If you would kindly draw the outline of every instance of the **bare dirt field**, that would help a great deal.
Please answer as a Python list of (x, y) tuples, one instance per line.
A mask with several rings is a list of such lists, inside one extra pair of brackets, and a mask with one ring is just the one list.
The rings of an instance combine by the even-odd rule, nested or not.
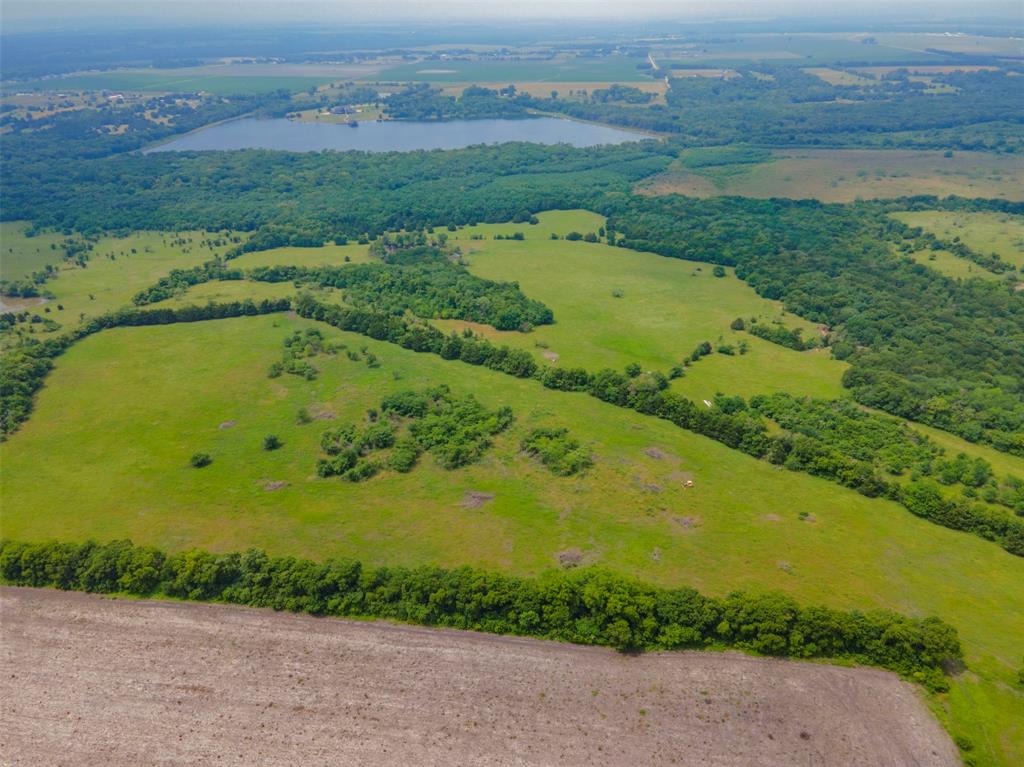
[(488, 635), (312, 617), (214, 605), (127, 601), (53, 590), (0, 589), (2, 628), (0, 759), (9, 765), (435, 765), (816, 765), (959, 765), (954, 746), (922, 704), (915, 689), (887, 672), (690, 651), (630, 657), (602, 649)]

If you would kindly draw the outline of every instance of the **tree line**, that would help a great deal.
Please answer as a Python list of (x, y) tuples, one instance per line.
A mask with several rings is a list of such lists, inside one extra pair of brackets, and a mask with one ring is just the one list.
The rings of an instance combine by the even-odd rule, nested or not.
[(466, 567), (450, 570), (430, 566), (370, 568), (355, 560), (335, 559), (319, 562), (291, 557), (271, 557), (259, 550), (225, 554), (193, 550), (172, 553), (122, 540), (105, 543), (33, 543), (0, 540), (0, 579), (12, 585), (211, 601), (322, 615), (380, 618), (432, 626), (543, 638), (631, 651), (730, 647), (771, 656), (847, 660), (894, 670), (935, 690), (949, 689), (942, 665), (963, 661), (957, 630), (935, 617), (911, 618), (887, 610), (845, 612), (822, 606), (802, 606), (782, 593), (751, 594), (736, 591), (722, 598), (705, 596), (690, 588), (660, 588), (602, 570), (549, 571), (538, 578), (523, 578)]

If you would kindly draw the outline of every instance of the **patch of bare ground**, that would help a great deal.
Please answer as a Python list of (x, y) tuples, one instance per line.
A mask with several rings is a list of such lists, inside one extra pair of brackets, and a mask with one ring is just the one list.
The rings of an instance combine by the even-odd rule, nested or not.
[(223, 430), (231, 428), (237, 424), (237, 420), (232, 420), (224, 421), (219, 424), (218, 429)]
[(288, 482), (284, 480), (267, 480), (262, 483), (263, 490), (268, 491), (273, 491), (281, 489), (288, 486)]
[(460, 505), (462, 508), (471, 509), (476, 509), (481, 507), (495, 498), (495, 494), (475, 490), (471, 490), (466, 492)]
[(688, 764), (718, 767), (832, 767), (951, 767), (960, 763), (952, 742), (926, 710), (914, 687), (883, 671), (754, 658), (732, 653), (685, 652), (628, 656), (605, 650), (520, 638), (313, 617), (226, 606), (115, 600), (55, 590), (0, 589), (3, 640), (0, 667), (0, 747), (5, 763), (20, 765), (271, 765), (642, 765)]

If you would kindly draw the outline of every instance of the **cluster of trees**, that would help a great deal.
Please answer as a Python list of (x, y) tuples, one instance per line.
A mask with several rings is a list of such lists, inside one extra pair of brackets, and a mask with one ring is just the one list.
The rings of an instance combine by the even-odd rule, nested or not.
[(301, 377), (307, 380), (315, 380), (318, 374), (318, 369), (311, 364), (306, 359), (323, 354), (334, 354), (342, 347), (326, 342), (321, 331), (315, 328), (308, 328), (304, 331), (296, 330), (284, 340), (284, 349), (281, 362), (273, 363), (268, 372), (268, 377), (273, 378), (279, 377), (283, 373), (287, 373)]
[(289, 557), (270, 557), (259, 550), (220, 555), (198, 550), (170, 553), (124, 541), (105, 543), (28, 543), (5, 540), (0, 543), (0, 576), (6, 584), (108, 593), (119, 592), (246, 605), (322, 615), (384, 618), (425, 625), (537, 637), (630, 650), (671, 650), (692, 647), (731, 647), (777, 657), (844, 659), (894, 670), (937, 690), (947, 689), (942, 665), (963, 660), (956, 629), (936, 618), (909, 618), (889, 611), (845, 612), (822, 606), (802, 606), (786, 595), (733, 593), (721, 598), (704, 596), (689, 588), (663, 589), (600, 570), (551, 571), (533, 580), (465, 567), (450, 571), (430, 566), (368, 568), (357, 561), (336, 559), (320, 563)]
[[(455, 396), (445, 384), (422, 392), (402, 391), (386, 396), (380, 403), (380, 414), (375, 410), (368, 412), (368, 423), (362, 427), (347, 425), (326, 431), (321, 438), (321, 448), (329, 457), (318, 461), (317, 472), (320, 477), (339, 476), (348, 481), (362, 481), (387, 468), (403, 473), (411, 471), (422, 452), (430, 452), (441, 467), (451, 470), (479, 461), (490, 446), (492, 438), (509, 427), (514, 419), (509, 407), (489, 411), (471, 395)], [(389, 450), (383, 458), (370, 458), (370, 454)]]
[(517, 99), (505, 97), (497, 91), (474, 85), (466, 88), (459, 98), (443, 94), (442, 90), (425, 83), (410, 84), (403, 90), (391, 95), (385, 103), (386, 113), (394, 119), (412, 120), (416, 121), (495, 118), (522, 118), (529, 117), (526, 107)]
[(40, 389), (46, 376), (53, 367), (53, 360), (76, 342), (92, 334), (111, 327), (156, 325), (272, 313), (287, 310), (291, 304), (290, 299), (256, 301), (252, 300), (169, 309), (148, 310), (126, 309), (92, 319), (70, 332), (59, 337), (40, 340), (25, 338), (4, 352), (0, 366), (0, 437), (5, 438), (27, 419), (32, 411), (34, 394)]
[(819, 342), (815, 340), (805, 341), (802, 336), (802, 330), (798, 328), (788, 328), (780, 323), (752, 323), (745, 327), (751, 334), (773, 343), (799, 351), (803, 351), (818, 346)]
[(189, 287), (215, 280), (242, 280), (245, 276), (242, 270), (229, 268), (221, 258), (214, 258), (199, 266), (188, 269), (174, 269), (151, 286), (140, 291), (133, 296), (132, 301), (138, 307), (162, 301), (183, 294)]
[[(749, 408), (769, 418), (790, 433), (814, 439), (853, 459), (869, 463), (879, 470), (894, 476), (908, 475), (914, 480), (929, 476), (944, 485), (961, 485), (965, 498), (979, 497), (986, 502), (1005, 506), (1024, 517), (1024, 480), (1011, 476), (1004, 477), (1000, 486), (989, 462), (980, 457), (970, 457), (962, 453), (948, 458), (942, 448), (901, 421), (879, 414), (866, 412), (848, 400), (826, 400), (796, 397), (785, 393), (752, 397)], [(734, 412), (747, 406), (741, 398), (729, 397)]]
[(632, 104), (649, 104), (654, 98), (654, 94), (633, 86), (613, 84), (606, 88), (595, 89), (590, 95), (592, 101), (598, 103), (618, 102)]
[(570, 476), (584, 471), (592, 466), (593, 462), (589, 452), (584, 449), (577, 440), (571, 437), (565, 428), (539, 428), (532, 431), (521, 441), (521, 449), (529, 455), (537, 458), (553, 473), (559, 476)]
[(425, 246), (406, 251), (399, 262), (306, 268), (290, 266), (262, 267), (251, 270), (247, 276), (252, 280), (268, 282), (290, 282), (342, 289), (347, 303), (357, 307), (367, 307), (386, 314), (400, 316), (408, 312), (424, 318), (459, 319), (488, 324), (500, 330), (529, 330), (532, 326), (551, 324), (554, 318), (550, 309), (540, 302), (527, 298), (515, 283), (502, 283), (484, 279), (471, 274), (462, 264), (452, 260), (441, 250)]

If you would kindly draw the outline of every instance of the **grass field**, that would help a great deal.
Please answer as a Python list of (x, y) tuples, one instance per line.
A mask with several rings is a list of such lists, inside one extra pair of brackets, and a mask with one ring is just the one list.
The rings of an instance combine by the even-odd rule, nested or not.
[(996, 253), (1004, 260), (1015, 265), (1019, 269), (1024, 269), (1024, 216), (993, 212), (961, 212), (924, 211), (920, 212), (899, 212), (891, 215), (908, 225), (920, 227), (943, 239), (950, 240), (958, 237), (971, 248), (982, 253)]
[[(688, 583), (718, 595), (734, 588), (779, 588), (800, 598), (846, 608), (882, 606), (915, 614), (938, 613), (961, 630), (971, 671), (958, 677), (943, 706), (954, 733), (969, 734), (983, 763), (1012, 764), (1024, 754), (1024, 699), (1009, 686), (1020, 661), (1019, 637), (1024, 633), (1024, 563), (990, 543), (919, 520), (891, 502), (869, 499), (821, 480), (771, 467), (699, 436), (580, 395), (545, 390), (537, 384), (327, 329), (328, 337), (375, 352), (383, 366), (375, 369), (339, 356), (315, 358), (322, 375), (314, 383), (288, 376), (268, 380), (265, 370), (281, 356), (283, 337), (310, 323), (279, 315), (152, 328), (114, 329), (86, 339), (60, 358), (39, 399), (35, 416), (1, 450), (5, 535), (26, 539), (126, 537), (175, 549), (196, 545), (221, 550), (259, 546), (280, 554), (356, 556), (374, 563), (472, 564), (531, 574), (557, 563), (557, 553), (577, 548), (588, 561), (666, 584)], [(388, 391), (442, 382), (476, 395), (488, 406), (511, 405), (518, 419), (479, 465), (449, 473), (428, 458), (408, 475), (385, 474), (357, 486), (313, 476), (319, 435), (327, 426), (358, 419)], [(517, 442), (530, 428), (565, 425), (594, 453), (596, 466), (583, 478), (557, 479), (520, 453)], [(337, 419), (298, 426), (294, 414), (301, 407), (335, 414)], [(210, 452), (215, 462), (203, 470), (190, 469), (187, 458), (198, 449)], [(285, 447), (268, 454), (260, 448), (263, 435), (279, 434)], [(465, 502), (471, 491), (495, 496), (481, 505)]]
[[(150, 286), (172, 269), (195, 266), (226, 250), (228, 244), (211, 249), (200, 246), (199, 242), (207, 236), (200, 232), (163, 233), (157, 232), (143, 232), (124, 237), (102, 237), (96, 242), (87, 266), (82, 268), (67, 264), (61, 260), (62, 251), (50, 251), (44, 243), (61, 241), (65, 238), (49, 234), (34, 238), (24, 237), (24, 224), (4, 224), (3, 250), (5, 255), (10, 247), (18, 256), (15, 262), (23, 268), (38, 268), (46, 263), (61, 264), (59, 275), (43, 286), (55, 296), (46, 306), (33, 309), (33, 313), (45, 315), (68, 327), (78, 323), (82, 317), (89, 318), (129, 305), (134, 294), (140, 290)], [(193, 242), (175, 245), (174, 241), (177, 236)]]
[(888, 198), (916, 195), (983, 197), (1024, 201), (1024, 158), (976, 152), (955, 152), (951, 158), (938, 151), (908, 150), (795, 149), (774, 151), (772, 160), (764, 163), (739, 166), (713, 166), (699, 173), (677, 164), (663, 173), (641, 183), (641, 191), (653, 194), (677, 193), (701, 197), (727, 194), (762, 198), (783, 197), (800, 199), (814, 198), (829, 202), (849, 202), (857, 199)]
[[(705, 340), (736, 345), (744, 339), (751, 349), (747, 355), (713, 355), (693, 365), (675, 385), (678, 390), (694, 398), (711, 398), (717, 390), (743, 395), (782, 390), (822, 397), (843, 397), (840, 379), (847, 365), (831, 359), (827, 352), (796, 352), (746, 334), (731, 331), (729, 325), (737, 317), (784, 321), (789, 327), (801, 327), (809, 338), (817, 332), (814, 325), (791, 315), (785, 317), (780, 303), (763, 299), (728, 270), (725, 278), (712, 277), (711, 266), (598, 244), (549, 239), (551, 232), (597, 232), (604, 219), (583, 210), (542, 213), (539, 225), (483, 225), (461, 229), (458, 236), (473, 274), (501, 281), (517, 281), (528, 296), (543, 301), (555, 312), (555, 325), (537, 327), (529, 334), (496, 331), (488, 327), (475, 327), (479, 333), (532, 352), (540, 361), (556, 359), (559, 365), (594, 370), (604, 367), (620, 369), (635, 361), (647, 369), (669, 370)], [(516, 230), (524, 233), (524, 241), (492, 240), (495, 234), (509, 235)], [(461, 329), (466, 323), (446, 320), (440, 326)], [(483, 240), (469, 239), (474, 233), (488, 238)]]
[(847, 71), (820, 67), (816, 68), (807, 68), (802, 71), (815, 76), (830, 85), (841, 86), (859, 86), (870, 85), (875, 82), (874, 78), (866, 77)]
[(56, 266), (61, 263), (62, 253), (52, 250), (51, 245), (60, 243), (64, 238), (54, 233), (47, 233), (32, 237), (26, 237), (25, 232), (30, 225), (25, 222), (0, 222), (0, 279), (14, 281), (25, 279), (34, 272), (44, 269), (47, 264)]
[[(864, 35), (852, 35), (845, 33), (757, 33), (738, 35), (726, 41), (700, 42), (683, 47), (668, 46), (663, 56), (658, 56), (659, 63), (665, 65), (669, 63), (719, 66), (740, 65), (748, 66), (752, 62), (761, 60), (776, 64), (794, 64), (804, 66), (825, 66), (838, 63), (881, 64), (904, 62), (917, 63), (928, 62), (943, 63), (949, 56), (925, 52), (924, 48), (932, 46), (925, 40), (925, 36), (905, 35), (892, 43), (884, 42), (881, 35), (873, 35), (879, 44), (863, 44)], [(915, 44), (913, 48), (908, 47), (908, 40)]]
[(1002, 276), (989, 271), (966, 259), (960, 258), (947, 250), (934, 251), (929, 249), (911, 253), (910, 255), (914, 260), (947, 276), (959, 279), (979, 278), (989, 280), (1001, 280)]
[(615, 55), (595, 58), (562, 56), (549, 60), (534, 60), (526, 59), (502, 61), (478, 60), (471, 61), (455, 60), (427, 60), (390, 67), (362, 79), (386, 81), (412, 81), (474, 83), (574, 83), (596, 83), (650, 81), (650, 76), (636, 68), (644, 59)]
[(216, 95), (248, 95), (266, 93), (280, 89), (300, 91), (321, 85), (332, 78), (326, 76), (221, 74), (186, 69), (182, 70), (155, 70), (94, 73), (80, 74), (34, 81), (22, 87), (50, 91), (87, 91), (102, 90), (163, 93), (185, 93), (204, 92)]

